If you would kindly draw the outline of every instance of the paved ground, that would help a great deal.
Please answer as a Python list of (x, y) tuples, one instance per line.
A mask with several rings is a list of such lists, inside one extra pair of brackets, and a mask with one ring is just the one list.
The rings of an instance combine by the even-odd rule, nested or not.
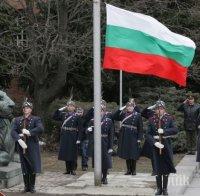
[[(186, 193), (188, 186), (190, 186), (191, 183), (199, 170), (199, 165), (196, 161), (196, 155), (185, 155), (176, 167), (177, 172), (176, 174), (172, 174), (170, 175), (168, 189), (169, 195), (175, 196), (180, 195), (188, 195), (187, 193)], [(199, 194), (197, 195), (200, 195), (200, 191)], [(193, 195), (189, 195), (190, 196), (192, 196)]]
[(200, 194), (200, 171), (198, 171), (192, 180), (192, 181), (187, 188), (184, 194), (184, 195), (191, 196), (199, 196)]
[[(47, 171), (43, 170), (45, 172), (37, 177), (36, 187), (38, 192), (34, 195), (40, 196), (51, 195), (93, 195), (97, 196), (110, 195), (108, 196), (117, 195), (123, 196), (140, 195), (154, 195), (155, 189), (155, 177), (150, 176), (151, 169), (149, 161), (144, 160), (140, 160), (137, 165), (138, 171), (137, 176), (125, 176), (124, 173), (125, 169), (125, 165), (122, 161), (118, 163), (118, 159), (115, 157), (115, 169), (116, 168), (124, 172), (113, 172), (111, 170), (108, 179), (109, 184), (101, 187), (94, 187), (94, 174), (90, 170), (86, 173), (81, 172), (79, 167), (77, 176), (64, 175), (62, 172), (64, 171), (64, 164), (59, 167), (55, 167), (55, 164), (52, 165), (52, 157), (48, 156), (48, 158), (45, 162), (46, 168), (51, 170)], [(195, 196), (200, 195), (200, 176), (199, 167), (196, 161), (196, 155), (185, 155), (181, 160), (176, 167), (178, 173), (170, 175), (169, 182), (169, 195), (182, 195)], [(21, 184), (16, 186), (9, 189), (4, 189), (3, 192), (8, 196), (18, 196), (23, 189), (23, 184)], [(33, 194), (26, 194), (27, 196)]]
[[(139, 173), (135, 176), (125, 176), (124, 173), (117, 172), (113, 172), (109, 174), (108, 179), (109, 184), (98, 188), (94, 186), (94, 180), (93, 172), (89, 172), (85, 174), (78, 178), (73, 176), (68, 175), (64, 175), (58, 172), (46, 172), (42, 175), (38, 176), (36, 185), (37, 189), (37, 195), (42, 195), (46, 194), (51, 195), (112, 195), (121, 195), (119, 196), (128, 195), (153, 195), (154, 193), (155, 184), (154, 181), (155, 177), (150, 176), (150, 174)], [(20, 195), (18, 194), (23, 188), (23, 184), (19, 185), (9, 189), (4, 189), (3, 192), (6, 192), (7, 195)]]

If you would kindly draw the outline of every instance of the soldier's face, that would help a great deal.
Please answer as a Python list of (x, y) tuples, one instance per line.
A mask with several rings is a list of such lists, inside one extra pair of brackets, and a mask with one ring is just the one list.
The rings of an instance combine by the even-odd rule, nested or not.
[(68, 111), (70, 112), (74, 112), (75, 110), (75, 106), (70, 104), (70, 105), (67, 106)]
[(164, 107), (160, 107), (156, 108), (155, 112), (156, 110), (156, 114), (161, 115), (161, 116), (164, 115), (165, 111), (166, 112)]
[(188, 99), (188, 101), (189, 105), (193, 105), (194, 103), (194, 99)]
[(127, 112), (133, 112), (134, 107), (132, 106), (127, 106), (126, 108)]
[(106, 110), (106, 106), (105, 105), (101, 105), (101, 109), (105, 111)]
[(102, 117), (105, 113), (103, 109), (101, 109), (101, 115)]
[(83, 115), (83, 111), (81, 111), (77, 112), (78, 115), (82, 117)]
[(24, 107), (23, 109), (23, 113), (26, 115), (30, 115), (32, 113), (32, 109), (29, 107)]

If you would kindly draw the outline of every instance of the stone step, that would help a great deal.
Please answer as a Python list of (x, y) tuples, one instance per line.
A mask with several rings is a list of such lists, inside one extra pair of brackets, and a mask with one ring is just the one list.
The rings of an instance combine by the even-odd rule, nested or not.
[(8, 166), (4, 167), (0, 167), (0, 186), (1, 190), (3, 188), (9, 188), (19, 184), (22, 182), (22, 177), (21, 166), (20, 164), (15, 162), (10, 162)]

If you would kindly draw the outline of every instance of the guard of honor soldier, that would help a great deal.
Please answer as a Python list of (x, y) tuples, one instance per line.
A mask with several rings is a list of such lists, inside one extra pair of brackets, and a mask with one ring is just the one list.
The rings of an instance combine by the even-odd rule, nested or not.
[(54, 113), (53, 118), (55, 120), (62, 121), (62, 124), (60, 134), (60, 147), (59, 152), (58, 159), (61, 160), (65, 161), (66, 167), (66, 172), (63, 174), (67, 174), (76, 175), (75, 171), (77, 167), (78, 146), (79, 143), (80, 145), (80, 141), (82, 126), (81, 122), (80, 117), (75, 111), (76, 107), (75, 102), (70, 100), (69, 102), (68, 100), (67, 106), (63, 107), (59, 109)]
[[(151, 147), (150, 143), (148, 141), (146, 135), (147, 137), (147, 133), (145, 133), (145, 139), (142, 149), (140, 156), (144, 156), (150, 159), (151, 160), (152, 168), (152, 174), (150, 175), (154, 176), (155, 174), (154, 166), (153, 153), (153, 149)], [(141, 113), (142, 117), (144, 117), (146, 119), (150, 119), (155, 113), (155, 105), (151, 106), (150, 106), (143, 109)]]
[(138, 160), (140, 153), (140, 144), (143, 137), (143, 123), (142, 118), (140, 113), (136, 111), (135, 107), (135, 103), (133, 101), (129, 101), (126, 105), (119, 110), (114, 113), (113, 116), (114, 120), (119, 121), (121, 121), (121, 127), (119, 135), (118, 154), (119, 157), (126, 160), (127, 170), (128, 171), (124, 174), (127, 175), (136, 175), (136, 160)]
[[(106, 111), (106, 103), (103, 99), (101, 102), (101, 148), (102, 154), (101, 152), (102, 164), (102, 184), (106, 184), (108, 183), (107, 178), (108, 169), (112, 168), (112, 164), (111, 153), (114, 151), (112, 150), (113, 144), (113, 134), (114, 127), (113, 122), (111, 118), (111, 113)], [(91, 119), (91, 120), (88, 125), (89, 126), (87, 130), (89, 138), (89, 155), (92, 156), (93, 160), (92, 161), (94, 167), (94, 119)]]
[(42, 133), (44, 129), (40, 118), (32, 115), (33, 105), (32, 103), (26, 100), (23, 104), (22, 106), (23, 110), (23, 116), (18, 117), (13, 120), (11, 134), (12, 138), (17, 142), (17, 148), (19, 152), (24, 183), (24, 188), (23, 192), (29, 192), (34, 193), (35, 191), (35, 187), (36, 173), (41, 173), (41, 161), (40, 152), (39, 141), (38, 136)]
[(86, 131), (88, 122), (87, 123), (87, 119), (85, 119), (84, 110), (80, 107), (76, 109), (76, 113), (80, 116), (82, 127), (80, 140), (81, 144), (80, 143), (81, 151), (81, 155), (82, 159), (81, 161), (82, 171), (87, 171), (88, 167), (88, 142), (89, 144), (88, 136)]
[[(171, 142), (171, 138), (177, 134), (178, 130), (175, 125), (174, 118), (166, 112), (166, 106), (164, 102), (159, 100), (152, 106), (145, 108), (140, 114), (140, 110), (136, 105), (134, 99), (129, 99), (126, 105), (114, 113), (108, 112), (105, 99), (101, 101), (101, 138), (102, 152), (101, 156), (102, 162), (102, 184), (108, 184), (107, 177), (108, 169), (112, 168), (112, 162), (111, 155), (113, 151), (114, 121), (121, 121), (118, 145), (118, 156), (126, 160), (127, 170), (126, 175), (136, 175), (136, 162), (141, 155), (141, 149), (140, 145), (143, 138), (143, 124), (142, 117), (148, 119), (148, 128), (146, 134), (146, 138), (142, 153), (145, 156), (149, 157), (152, 161), (153, 172), (156, 176), (157, 191), (154, 195), (168, 195), (167, 187), (168, 185), (168, 178), (170, 173), (177, 173), (173, 163), (173, 152)], [(66, 174), (76, 175), (75, 171), (77, 167), (78, 144), (87, 142), (87, 146), (82, 146), (82, 168), (85, 172), (87, 169), (88, 155), (92, 157), (92, 163), (94, 168), (94, 108), (91, 108), (84, 116), (82, 108), (76, 108), (75, 101), (69, 100), (67, 105), (55, 111), (52, 119), (62, 121), (60, 136), (60, 146), (58, 159), (65, 161), (66, 167)], [(33, 103), (26, 101), (22, 104), (23, 112), (23, 116), (18, 117), (13, 120), (11, 133), (12, 137), (17, 143), (17, 147), (19, 151), (24, 182), (24, 188), (23, 192), (35, 193), (35, 185), (36, 173), (41, 173), (41, 162), (38, 136), (42, 133), (44, 129), (40, 118), (32, 115)], [(200, 106), (194, 103), (194, 97), (190, 94), (178, 110), (184, 112), (184, 123), (187, 135), (190, 141), (194, 133), (198, 132), (197, 151), (197, 162), (200, 162)], [(188, 139), (188, 150), (189, 154), (193, 154), (195, 149)], [(196, 144), (194, 137), (193, 143)]]
[(167, 187), (168, 183), (168, 177), (170, 173), (174, 173), (177, 171), (176, 170), (173, 163), (173, 152), (170, 138), (177, 134), (178, 131), (176, 127), (174, 122), (174, 118), (169, 114), (166, 111), (166, 107), (164, 102), (160, 100), (156, 102), (155, 109), (155, 114), (150, 118), (149, 119), (147, 135), (147, 139), (153, 150), (153, 158), (154, 168), (156, 176), (157, 191), (154, 195), (168, 195)]
[(197, 132), (198, 131), (197, 127), (197, 123), (198, 117), (200, 114), (200, 105), (195, 103), (195, 99), (193, 95), (190, 93), (187, 94), (187, 99), (179, 106), (178, 111), (183, 112), (184, 114), (184, 129), (185, 127), (187, 146), (188, 154), (194, 155), (196, 150), (196, 146)]
[(197, 135), (198, 133), (197, 140), (197, 156), (196, 161), (199, 162), (200, 162), (200, 113), (197, 119)]

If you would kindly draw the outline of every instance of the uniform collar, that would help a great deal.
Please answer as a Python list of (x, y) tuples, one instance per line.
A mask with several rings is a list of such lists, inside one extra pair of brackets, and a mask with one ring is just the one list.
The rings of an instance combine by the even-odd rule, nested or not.
[(126, 116), (127, 116), (131, 115), (135, 113), (135, 110), (131, 111), (133, 112), (126, 112)]
[(106, 113), (104, 113), (101, 117), (101, 121), (103, 121), (106, 116)]
[(26, 119), (25, 116), (22, 117), (22, 120), (27, 119), (30, 120), (32, 117), (31, 113)]
[(160, 119), (161, 119), (168, 113), (165, 112), (161, 117), (160, 115)]

